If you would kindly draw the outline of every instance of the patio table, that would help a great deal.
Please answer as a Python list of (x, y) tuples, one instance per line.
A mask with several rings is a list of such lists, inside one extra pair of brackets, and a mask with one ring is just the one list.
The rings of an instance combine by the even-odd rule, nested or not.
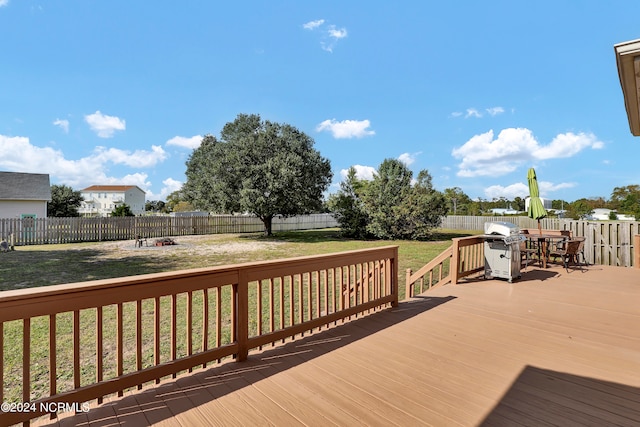
[(547, 268), (548, 257), (549, 251), (546, 249), (555, 241), (563, 241), (569, 239), (569, 236), (553, 234), (534, 234), (527, 234), (527, 238), (530, 242), (535, 244), (535, 246), (538, 250), (538, 258), (543, 268)]

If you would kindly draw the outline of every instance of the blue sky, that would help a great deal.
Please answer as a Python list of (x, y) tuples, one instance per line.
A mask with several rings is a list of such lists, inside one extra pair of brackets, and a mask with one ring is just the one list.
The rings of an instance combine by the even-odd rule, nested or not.
[(613, 44), (639, 38), (639, 1), (454, 1), (448, 2), (326, 1), (246, 1), (242, 2), (81, 0), (0, 0), (0, 170), (50, 174), (52, 184), (67, 184), (78, 190), (95, 184), (133, 184), (147, 191), (147, 200), (161, 199), (184, 183), (185, 162), (204, 134), (218, 135), (223, 126), (241, 113), (260, 114), (263, 119), (290, 124), (313, 137), (321, 154), (331, 160), (334, 176), (331, 191), (336, 191), (346, 169), (353, 165), (364, 179), (386, 158), (400, 158), (415, 172), (428, 169), (438, 190), (458, 186), (472, 198), (525, 197), (527, 168), (535, 166), (543, 197), (572, 201), (584, 197), (609, 197), (614, 187), (640, 183), (640, 140), (630, 134), (616, 67)]

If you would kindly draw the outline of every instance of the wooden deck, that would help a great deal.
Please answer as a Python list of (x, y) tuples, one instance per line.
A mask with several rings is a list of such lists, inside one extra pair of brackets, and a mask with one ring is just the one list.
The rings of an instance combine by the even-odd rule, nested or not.
[[(463, 284), (442, 287), (390, 309), (253, 354), (245, 362), (220, 364), (107, 402), (85, 414), (62, 417), (52, 425), (102, 426), (135, 425), (193, 426), (198, 425), (298, 425), (321, 426), (332, 425), (535, 426), (640, 425), (640, 270), (590, 265), (584, 272), (553, 267), (543, 270), (530, 267), (521, 279), (511, 284), (502, 280), (470, 280)], [(47, 425), (52, 421), (42, 419), (34, 424)]]

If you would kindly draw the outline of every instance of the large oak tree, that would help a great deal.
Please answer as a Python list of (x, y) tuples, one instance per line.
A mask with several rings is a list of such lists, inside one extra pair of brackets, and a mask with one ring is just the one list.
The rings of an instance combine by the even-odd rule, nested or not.
[(324, 191), (329, 187), (332, 175), (329, 159), (324, 158), (313, 148), (314, 140), (291, 125), (261, 120), (259, 115), (239, 114), (236, 119), (223, 127), (219, 140), (211, 135), (205, 136), (201, 144), (190, 156), (187, 162), (187, 181), (183, 188), (184, 197), (197, 208), (223, 213), (252, 213), (262, 220), (267, 235), (272, 234), (272, 219), (277, 215), (285, 217), (313, 212), (321, 209)]

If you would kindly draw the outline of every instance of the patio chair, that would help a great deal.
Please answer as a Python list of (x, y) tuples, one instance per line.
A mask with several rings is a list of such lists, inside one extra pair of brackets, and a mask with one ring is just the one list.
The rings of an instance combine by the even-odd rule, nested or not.
[[(582, 272), (582, 266), (587, 264), (584, 255), (584, 238), (576, 238), (564, 241), (562, 246), (556, 248), (549, 253), (549, 257), (553, 257), (555, 261), (558, 257), (562, 258), (564, 266), (568, 273), (568, 267), (570, 262), (578, 266)], [(580, 260), (580, 256), (582, 256), (582, 263)]]
[(532, 255), (538, 254), (538, 248), (530, 247), (530, 243), (528, 246), (527, 242), (529, 241), (525, 240), (520, 243), (521, 264), (524, 260), (524, 272), (529, 264), (532, 260)]

